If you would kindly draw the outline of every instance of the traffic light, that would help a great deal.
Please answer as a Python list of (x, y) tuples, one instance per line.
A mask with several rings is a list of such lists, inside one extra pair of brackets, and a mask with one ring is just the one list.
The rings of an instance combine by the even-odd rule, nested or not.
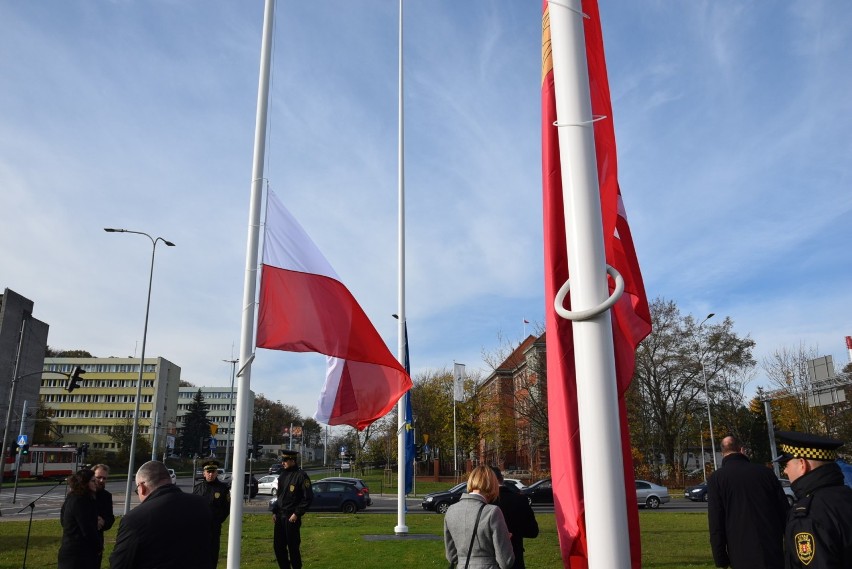
[(83, 380), (82, 376), (85, 372), (80, 366), (76, 366), (73, 371), (69, 378), (66, 386), (66, 390), (70, 393), (77, 388), (80, 387), (79, 382)]
[(419, 462), (423, 460), (423, 445), (419, 444), (415, 444), (415, 459), (418, 463)]
[(27, 444), (25, 444), (20, 447), (20, 454), (23, 455), (28, 455), (29, 451), (29, 445)]

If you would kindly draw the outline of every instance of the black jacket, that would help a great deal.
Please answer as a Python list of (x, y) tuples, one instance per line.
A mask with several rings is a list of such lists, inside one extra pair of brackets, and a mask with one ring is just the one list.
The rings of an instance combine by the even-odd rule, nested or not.
[(101, 549), (103, 549), (103, 533), (108, 530), (114, 525), (115, 519), (113, 508), (112, 496), (110, 492), (104, 489), (96, 491), (95, 495), (95, 499), (97, 507), (97, 516), (101, 517), (104, 521), (104, 525), (99, 532)]
[(743, 454), (735, 453), (724, 457), (721, 468), (712, 474), (708, 480), (708, 517), (711, 547), (715, 564), (719, 568), (730, 566), (736, 569), (783, 569), (783, 545), (784, 525), (788, 504), (780, 483), (771, 469), (752, 463)]
[(63, 531), (61, 543), (58, 555), (58, 569), (96, 569), (98, 558), (102, 543), (100, 534), (97, 529), (97, 507), (95, 499), (91, 493), (81, 495), (75, 494), (69, 494), (62, 506), (60, 516)]
[(527, 498), (508, 486), (501, 484), (499, 491), (499, 498), (496, 504), (502, 512), (511, 536), (511, 541), (515, 559), (513, 569), (525, 569), (523, 538), (536, 538), (539, 533), (539, 528), (533, 511)]
[(184, 492), (178, 487), (167, 482), (151, 493), (145, 500), (122, 518), (117, 534), (115, 547), (110, 557), (110, 569), (209, 569), (210, 564), (211, 520), (210, 508), (204, 498)]
[(836, 463), (829, 463), (812, 470), (798, 479), (791, 485), (798, 499), (788, 515), (785, 540), (788, 569), (806, 568), (811, 569), (847, 569), (852, 567), (852, 489), (845, 486), (842, 472)]
[(202, 480), (194, 485), (193, 494), (203, 496), (208, 503), (212, 514), (212, 523), (218, 527), (227, 519), (230, 511), (230, 490), (227, 484), (217, 479), (212, 482)]
[(300, 518), (305, 514), (313, 499), (311, 482), (307, 474), (295, 466), (293, 469), (285, 469), (280, 473), (278, 480), (277, 498), (273, 513), (277, 515), (282, 514), (288, 518), (293, 512)]

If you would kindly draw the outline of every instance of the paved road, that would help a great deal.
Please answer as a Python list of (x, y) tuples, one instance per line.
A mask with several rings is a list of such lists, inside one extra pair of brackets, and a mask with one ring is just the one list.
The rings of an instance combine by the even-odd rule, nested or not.
[[(14, 504), (12, 500), (14, 492), (11, 486), (4, 485), (0, 497), (0, 522), (4, 521), (28, 519), (30, 515), (29, 504), (34, 504), (32, 511), (33, 519), (57, 519), (65, 496), (65, 484), (48, 483), (43, 485), (22, 487), (18, 488)], [(667, 512), (697, 512), (706, 511), (707, 507), (706, 503), (689, 501), (680, 497), (674, 497), (672, 501), (661, 506), (656, 512), (663, 514)], [(389, 514), (397, 512), (397, 496), (389, 494), (380, 495), (372, 494), (373, 504), (360, 514), (381, 513)], [(108, 484), (107, 488), (113, 495), (114, 511), (117, 516), (123, 514), (126, 483), (126, 478), (117, 479), (113, 478)], [(244, 504), (244, 513), (266, 513), (269, 499), (268, 495), (259, 495)], [(408, 515), (437, 515), (433, 512), (423, 510), (421, 506), (422, 498), (407, 498), (406, 502)], [(178, 484), (184, 491), (191, 492), (193, 481), (187, 477), (178, 479)], [(553, 507), (535, 505), (534, 510), (537, 514), (553, 513)], [(139, 504), (137, 496), (131, 496), (130, 509)]]

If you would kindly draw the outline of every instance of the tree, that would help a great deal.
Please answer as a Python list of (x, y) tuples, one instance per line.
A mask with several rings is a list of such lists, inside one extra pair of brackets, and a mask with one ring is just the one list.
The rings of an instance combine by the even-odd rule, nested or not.
[(93, 358), (94, 356), (86, 350), (76, 349), (78, 350), (55, 350), (46, 345), (45, 352), (45, 357), (52, 358)]
[(200, 388), (187, 408), (187, 412), (183, 417), (183, 425), (180, 438), (181, 452), (185, 454), (203, 456), (207, 450), (204, 443), (209, 440), (211, 422), (208, 418), (209, 407), (205, 401)]
[[(274, 402), (266, 398), (262, 394), (258, 394), (255, 398), (252, 434), (254, 443), (270, 444), (289, 443), (289, 428), (291, 424), (297, 425), (304, 423), (299, 411), (295, 406), (282, 404), (279, 400)], [(288, 428), (288, 435), (284, 436), (284, 427)]]
[(56, 414), (56, 410), (46, 407), (38, 407), (35, 413), (35, 420), (33, 434), (33, 439), (36, 444), (44, 444), (51, 445), (56, 443), (62, 439), (62, 432), (53, 420)]
[(742, 338), (733, 331), (733, 322), (729, 317), (714, 325), (699, 325), (691, 315), (682, 316), (675, 302), (658, 298), (651, 303), (652, 333), (637, 347), (635, 375), (627, 396), (631, 435), (635, 447), (634, 454), (646, 470), (662, 477), (664, 464), (677, 470), (681, 469), (687, 449), (697, 446), (689, 436), (698, 430), (693, 423), (707, 418), (706, 404), (709, 397), (712, 414), (725, 409), (725, 423), (714, 422), (714, 433), (727, 431), (734, 426), (727, 422), (741, 411), (743, 387), (755, 362), (752, 356), (754, 341), (747, 337)]
[[(129, 464), (130, 449), (132, 445), (133, 430), (133, 419), (129, 417), (107, 428), (107, 433), (118, 449), (117, 456), (117, 462), (122, 465)], [(150, 441), (144, 437), (137, 436), (135, 452), (135, 464), (141, 464), (150, 458), (151, 450)]]

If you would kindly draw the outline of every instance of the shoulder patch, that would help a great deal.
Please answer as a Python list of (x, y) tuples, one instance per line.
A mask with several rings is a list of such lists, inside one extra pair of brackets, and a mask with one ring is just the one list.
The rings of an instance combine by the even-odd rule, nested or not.
[(794, 540), (797, 557), (806, 566), (810, 564), (814, 557), (815, 553), (815, 541), (812, 534), (805, 532), (795, 534)]

